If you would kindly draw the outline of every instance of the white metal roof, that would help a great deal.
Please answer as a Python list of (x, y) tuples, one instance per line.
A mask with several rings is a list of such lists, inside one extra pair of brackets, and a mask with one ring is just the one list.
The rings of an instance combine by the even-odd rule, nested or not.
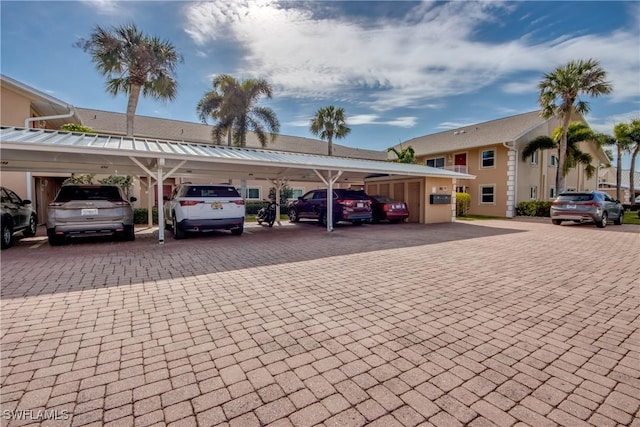
[(408, 176), (469, 179), (475, 176), (420, 165), (284, 152), (265, 149), (243, 148), (200, 144), (154, 139), (145, 139), (95, 134), (85, 134), (37, 129), (27, 129), (2, 126), (0, 130), (0, 169), (17, 171), (122, 174), (144, 174), (139, 164), (151, 171), (157, 170), (157, 165), (163, 162), (165, 171), (175, 169), (173, 175), (189, 177), (256, 179), (286, 178), (301, 181), (319, 181), (315, 171), (343, 171), (338, 183), (361, 180), (369, 176), (378, 174), (402, 177)]

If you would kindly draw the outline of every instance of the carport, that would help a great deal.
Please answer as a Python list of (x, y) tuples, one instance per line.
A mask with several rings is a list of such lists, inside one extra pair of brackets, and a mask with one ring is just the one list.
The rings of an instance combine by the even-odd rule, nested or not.
[[(110, 135), (87, 134), (39, 129), (30, 129), (2, 126), (0, 130), (0, 170), (11, 171), (78, 173), (91, 173), (113, 175), (147, 175), (149, 186), (153, 179), (158, 183), (158, 201), (162, 200), (162, 182), (169, 177), (200, 178), (223, 181), (229, 179), (258, 179), (271, 181), (276, 188), (276, 200), (279, 200), (279, 191), (288, 180), (323, 182), (331, 195), (334, 184), (360, 182), (371, 176), (386, 176), (392, 178), (426, 177), (450, 179), (455, 190), (455, 179), (474, 179), (471, 175), (420, 165), (304, 154), (261, 149), (208, 145), (166, 140), (144, 139)], [(159, 205), (158, 214), (159, 244), (164, 244), (164, 213)], [(332, 216), (332, 203), (327, 203), (328, 218)], [(327, 221), (327, 231), (333, 231), (332, 221)]]

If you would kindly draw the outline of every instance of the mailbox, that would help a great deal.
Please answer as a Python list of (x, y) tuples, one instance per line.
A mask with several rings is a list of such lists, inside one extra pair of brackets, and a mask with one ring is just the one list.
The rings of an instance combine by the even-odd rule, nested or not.
[(451, 204), (451, 195), (447, 194), (431, 194), (430, 197), (430, 204)]

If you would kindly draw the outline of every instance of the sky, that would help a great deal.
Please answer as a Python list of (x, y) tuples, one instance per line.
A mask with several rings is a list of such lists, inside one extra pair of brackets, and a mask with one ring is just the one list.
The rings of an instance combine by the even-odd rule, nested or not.
[[(203, 2), (171, 1), (0, 1), (1, 73), (75, 106), (125, 113), (127, 99), (125, 95), (114, 97), (105, 91), (105, 78), (95, 68), (88, 54), (73, 44), (88, 37), (97, 25), (109, 28), (132, 23), (146, 33), (171, 42), (183, 59), (177, 69), (178, 95), (172, 103), (141, 98), (136, 114), (197, 123), (196, 104), (212, 88), (212, 77), (225, 73), (238, 79), (263, 78), (274, 87), (273, 99), (261, 99), (258, 104), (274, 109), (280, 122), (282, 134), (313, 138), (308, 125), (317, 109), (330, 105), (344, 108), (351, 134), (335, 143), (353, 147), (380, 150), (420, 136), (539, 109), (537, 86), (545, 74), (573, 59), (598, 59), (614, 89), (610, 95), (597, 98), (584, 97), (592, 109), (585, 119), (595, 130), (612, 134), (614, 124), (640, 117), (640, 1), (482, 1), (425, 2), (401, 1), (269, 1), (218, 0)], [(623, 166), (629, 168), (628, 155)]]

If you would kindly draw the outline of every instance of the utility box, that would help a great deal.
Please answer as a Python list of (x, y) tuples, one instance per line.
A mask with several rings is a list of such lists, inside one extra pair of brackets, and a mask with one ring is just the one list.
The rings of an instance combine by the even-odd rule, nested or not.
[(451, 195), (445, 194), (430, 194), (430, 204), (451, 204)]

